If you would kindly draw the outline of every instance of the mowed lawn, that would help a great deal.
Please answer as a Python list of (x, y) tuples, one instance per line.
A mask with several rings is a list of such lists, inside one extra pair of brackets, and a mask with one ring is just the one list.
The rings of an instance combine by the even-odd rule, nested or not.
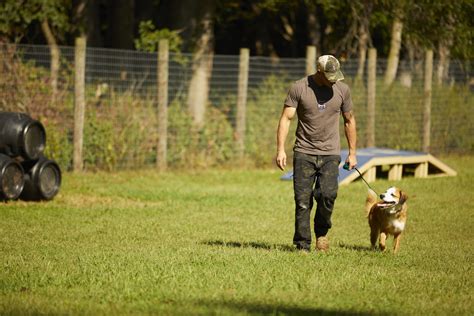
[(195, 172), (172, 172), (161, 174), (151, 171), (108, 173), (65, 174), (60, 194), (52, 202), (30, 203), (18, 201), (0, 204), (0, 314), (87, 314), (244, 315), (253, 314), (342, 315), (346, 314), (429, 315), (474, 315), (473, 265), (474, 156), (458, 157), (442, 157), (443, 161), (458, 172), (458, 176), (429, 179), (407, 178), (396, 183), (381, 179), (372, 185), (380, 193), (393, 184), (399, 186), (409, 194), (408, 222), (398, 255), (370, 250), (368, 225), (363, 207), (367, 189), (361, 181), (340, 188), (329, 237), (331, 248), (328, 254), (312, 253), (305, 255), (294, 250), (291, 243), (294, 223), (292, 182), (280, 181), (281, 172), (274, 170), (215, 170)]

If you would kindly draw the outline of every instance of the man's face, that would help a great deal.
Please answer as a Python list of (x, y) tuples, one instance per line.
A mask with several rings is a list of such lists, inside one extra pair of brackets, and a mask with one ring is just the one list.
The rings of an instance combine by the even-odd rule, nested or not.
[(334, 83), (328, 80), (325, 75), (324, 72), (318, 70), (318, 73), (320, 77), (323, 84), (329, 87), (331, 87)]

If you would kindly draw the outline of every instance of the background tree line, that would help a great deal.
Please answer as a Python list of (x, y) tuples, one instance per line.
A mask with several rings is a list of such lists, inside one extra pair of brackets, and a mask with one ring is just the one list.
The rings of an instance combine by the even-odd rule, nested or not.
[[(285, 1), (275, 0), (246, 1), (228, 0), (175, 1), (109, 0), (4, 0), (0, 5), (0, 89), (3, 94), (0, 109), (25, 111), (49, 119), (51, 130), (57, 127), (57, 154), (69, 153), (62, 144), (69, 143), (68, 133), (73, 122), (63, 123), (72, 116), (69, 110), (79, 108), (78, 103), (87, 104), (88, 111), (86, 134), (88, 154), (95, 155), (105, 149), (126, 155), (140, 137), (132, 133), (130, 142), (109, 138), (113, 135), (125, 135), (124, 130), (113, 130), (126, 125), (118, 113), (109, 127), (104, 123), (102, 111), (120, 112), (120, 104), (137, 115), (136, 126), (156, 126), (153, 114), (147, 115), (148, 124), (143, 123), (141, 107), (154, 114), (158, 92), (167, 90), (159, 88), (142, 95), (135, 94), (136, 85), (128, 72), (143, 61), (127, 56), (147, 56), (156, 62), (156, 54), (144, 53), (157, 50), (160, 39), (168, 39), (167, 49), (174, 66), (173, 74), (181, 73), (180, 94), (169, 99), (171, 131), (170, 142), (177, 144), (181, 136), (186, 134), (177, 154), (184, 162), (188, 156), (196, 156), (208, 149), (216, 150), (216, 156), (227, 158), (233, 155), (236, 95), (233, 91), (213, 101), (209, 97), (220, 93), (215, 84), (221, 73), (229, 74), (236, 70), (242, 47), (249, 47), (251, 56), (267, 56), (253, 61), (264, 60), (266, 77), (249, 94), (248, 106), (249, 110), (247, 152), (266, 158), (252, 136), (265, 133), (254, 129), (260, 116), (253, 114), (274, 109), (284, 95), (289, 79), (280, 73), (272, 73), (273, 66), (283, 64), (295, 65), (306, 53), (307, 45), (317, 46), (318, 54), (331, 53), (341, 58), (347, 71), (347, 82), (358, 87), (357, 103), (364, 104), (366, 100), (363, 77), (369, 48), (376, 48), (380, 62), (377, 69), (379, 80), (391, 89), (382, 89), (384, 111), (392, 106), (403, 114), (415, 109), (412, 100), (422, 100), (421, 79), (411, 90), (411, 78), (422, 79), (426, 50), (431, 49), (435, 54), (435, 74), (437, 111), (448, 118), (459, 109), (468, 110), (471, 83), (473, 1), (420, 1), (356, 0), (352, 1), (304, 0)], [(87, 49), (90, 71), (97, 71), (97, 61), (118, 71), (117, 79), (105, 75), (92, 78), (82, 90), (95, 91), (95, 97), (90, 96), (81, 102), (71, 95), (72, 75), (80, 72), (82, 63), (66, 61), (71, 48), (59, 45), (75, 46), (74, 56), (85, 55), (85, 45), (77, 45), (79, 39), (89, 47), (100, 47), (138, 50), (142, 52)], [(472, 124), (453, 124), (449, 121), (437, 128), (436, 135), (444, 132), (442, 140), (456, 148), (473, 148), (455, 135), (471, 135), (461, 128), (469, 128)], [(15, 57), (32, 48), (41, 50), (40, 65)], [(415, 116), (411, 128), (405, 130), (413, 148), (417, 147), (420, 122)], [(102, 156), (88, 159), (114, 165), (110, 151), (105, 151)], [(140, 142), (145, 146), (136, 156), (151, 152), (152, 160), (156, 153), (147, 145), (157, 143), (152, 140)], [(227, 54), (233, 55), (231, 66), (218, 63)], [(461, 59), (452, 62), (449, 90), (445, 84), (451, 59)], [(230, 76), (225, 86), (237, 86), (237, 78)], [(456, 67), (462, 67), (462, 78), (453, 76)], [(47, 44), (46, 48), (15, 44)], [(404, 111), (400, 110), (400, 99), (408, 102)], [(400, 84), (393, 84), (399, 66)], [(70, 157), (64, 157), (63, 162), (69, 167)], [(265, 112), (260, 117), (267, 119), (270, 112)], [(445, 140), (452, 135), (457, 141)], [(254, 73), (262, 70), (254, 65)], [(212, 139), (208, 135), (226, 138)], [(110, 140), (105, 145), (98, 140)], [(263, 97), (254, 102), (257, 94)], [(76, 54), (80, 46), (83, 54)], [(138, 72), (146, 79), (147, 73)], [(68, 115), (57, 115), (61, 110)], [(452, 117), (469, 117), (463, 114)], [(398, 138), (392, 142), (398, 146)], [(452, 133), (454, 127), (460, 132)]]
[[(41, 44), (54, 42), (64, 45), (73, 45), (75, 36), (82, 34), (87, 36), (88, 46), (127, 49), (137, 49), (136, 40), (144, 36), (144, 31), (161, 30), (160, 37), (170, 37), (174, 33), (180, 38), (179, 49), (189, 53), (201, 49), (200, 45), (208, 46), (207, 50), (220, 54), (238, 54), (240, 47), (249, 47), (252, 55), (283, 57), (303, 57), (306, 45), (315, 45), (320, 52), (326, 52), (349, 58), (363, 55), (367, 47), (376, 47), (381, 57), (389, 57), (395, 47), (404, 56), (418, 55), (426, 47), (435, 49), (439, 57), (445, 56), (464, 59), (473, 57), (472, 36), (474, 2), (470, 0), (398, 0), (250, 0), (4, 0), (0, 6), (0, 34), (2, 41)], [(148, 22), (148, 28), (142, 26), (144, 22)]]
[(395, 80), (400, 57), (409, 63), (409, 77), (427, 49), (434, 49), (437, 61), (436, 78), (439, 85), (448, 77), (449, 63), (452, 58), (468, 60), (473, 58), (473, 31), (474, 0), (337, 0), (109, 0), (4, 0), (0, 5), (0, 42), (36, 44), (46, 44), (50, 47), (52, 96), (55, 100), (60, 64), (60, 50), (58, 45), (74, 45), (75, 37), (87, 38), (87, 47), (99, 47), (156, 51), (159, 39), (168, 39), (170, 51), (179, 54), (183, 52), (192, 53), (192, 68), (193, 72), (188, 91), (188, 107), (196, 125), (202, 125), (207, 101), (212, 66), (213, 54), (228, 54), (237, 55), (242, 47), (249, 48), (252, 56), (289, 57), (304, 57), (308, 45), (316, 46), (319, 53), (334, 54), (342, 60), (358, 58), (357, 78), (363, 77), (368, 48), (375, 47), (379, 57), (388, 59), (383, 82), (388, 86)]

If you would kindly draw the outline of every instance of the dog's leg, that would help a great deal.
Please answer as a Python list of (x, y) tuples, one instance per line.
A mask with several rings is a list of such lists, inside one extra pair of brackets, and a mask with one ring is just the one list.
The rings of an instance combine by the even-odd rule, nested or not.
[(398, 234), (394, 236), (394, 253), (397, 253), (399, 249), (400, 245), (401, 234)]
[(374, 250), (376, 247), (376, 243), (380, 232), (376, 228), (372, 227), (371, 228), (370, 238), (372, 247)]
[(386, 247), (386, 237), (387, 237), (385, 233), (383, 232), (381, 232), (380, 235), (379, 246), (381, 251), (385, 251)]

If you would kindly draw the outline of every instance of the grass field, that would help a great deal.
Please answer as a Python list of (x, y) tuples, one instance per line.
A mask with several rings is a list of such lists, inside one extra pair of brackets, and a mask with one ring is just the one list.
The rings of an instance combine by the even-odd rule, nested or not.
[(243, 315), (250, 314), (343, 315), (347, 314), (432, 315), (474, 315), (473, 264), (474, 156), (440, 158), (458, 172), (458, 176), (424, 180), (408, 178), (396, 183), (383, 180), (375, 182), (373, 186), (379, 193), (394, 183), (409, 193), (408, 222), (399, 255), (369, 250), (369, 231), (363, 208), (366, 192), (365, 184), (359, 182), (340, 188), (330, 234), (331, 249), (328, 254), (312, 253), (307, 255), (294, 251), (291, 243), (293, 231), (293, 195), (291, 182), (279, 181), (280, 173), (275, 170), (182, 172), (159, 174), (150, 171), (77, 175), (65, 174), (61, 192), (53, 201), (46, 203), (11, 202), (0, 205), (0, 314), (162, 314), (171, 315), (194, 314)]

